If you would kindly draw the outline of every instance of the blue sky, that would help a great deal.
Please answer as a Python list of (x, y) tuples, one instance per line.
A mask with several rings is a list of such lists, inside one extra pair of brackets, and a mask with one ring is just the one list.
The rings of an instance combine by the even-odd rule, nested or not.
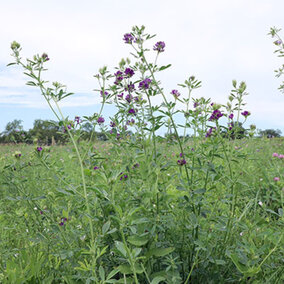
[[(166, 50), (159, 59), (159, 64), (172, 64), (171, 68), (164, 72), (160, 78), (165, 89), (168, 94), (188, 77), (194, 74), (202, 83), (202, 87), (193, 94), (194, 97), (211, 97), (214, 102), (225, 103), (232, 87), (232, 79), (246, 81), (248, 94), (246, 107), (252, 114), (247, 124), (256, 124), (258, 128), (279, 128), (284, 134), (284, 123), (283, 114), (284, 96), (277, 89), (282, 81), (274, 77), (274, 70), (283, 64), (283, 59), (275, 57), (272, 40), (267, 34), (272, 26), (284, 28), (283, 14), (284, 8), (284, 0), (220, 0), (148, 1), (118, 1), (114, 0), (56, 1), (16, 0), (12, 1), (2, 1), (0, 12), (1, 29), (0, 34), (0, 110), (2, 117), (0, 124), (0, 132), (4, 130), (6, 123), (15, 119), (22, 119), (25, 130), (30, 128), (35, 119), (54, 119), (39, 91), (31, 87), (25, 86), (26, 78), (18, 67), (5, 67), (11, 60), (10, 44), (14, 39), (22, 44), (22, 57), (31, 57), (33, 54), (47, 52), (51, 60), (46, 64), (49, 69), (45, 78), (50, 81), (58, 81), (68, 86), (68, 90), (76, 94), (62, 103), (63, 112), (66, 116), (89, 115), (99, 110), (100, 96), (92, 90), (99, 87), (94, 77), (100, 67), (107, 65), (111, 71), (123, 57), (129, 56), (130, 49), (122, 40), (123, 34), (130, 31), (133, 25), (145, 25), (148, 32), (157, 36), (149, 46), (151, 48), (155, 41), (162, 40), (166, 42)], [(109, 106), (103, 116), (107, 117), (113, 114), (113, 108)]]

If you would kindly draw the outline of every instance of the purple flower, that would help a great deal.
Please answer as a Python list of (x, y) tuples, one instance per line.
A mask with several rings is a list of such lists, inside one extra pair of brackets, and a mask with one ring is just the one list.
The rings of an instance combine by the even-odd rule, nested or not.
[(151, 79), (147, 78), (145, 79), (139, 83), (139, 89), (144, 89), (144, 90), (148, 89), (150, 84), (152, 81)]
[(135, 124), (135, 120), (133, 118), (130, 120), (128, 120), (126, 124), (131, 126), (131, 125)]
[(280, 182), (280, 178), (278, 177), (274, 177), (274, 181), (278, 182), (279, 180)]
[(121, 71), (117, 71), (114, 75), (115, 75), (116, 79), (114, 83), (114, 84), (118, 85), (123, 79), (123, 73)]
[(195, 108), (200, 105), (199, 104), (198, 102), (194, 102), (194, 103), (193, 107)]
[(245, 118), (251, 114), (249, 111), (245, 111), (241, 113)]
[(126, 68), (124, 72), (126, 78), (130, 78), (135, 74), (133, 69), (129, 68)]
[(135, 39), (134, 38), (130, 33), (126, 33), (125, 35), (124, 33), (124, 38), (122, 39), (126, 42), (124, 43), (131, 44), (133, 43), (131, 42)]
[(39, 152), (40, 152), (44, 149), (41, 147), (37, 147), (36, 151), (37, 150)]
[(103, 117), (99, 117), (97, 120), (98, 123), (101, 124), (105, 122), (105, 119)]
[(181, 153), (180, 152), (179, 157), (183, 157), (183, 153)]
[(97, 166), (96, 166), (92, 169), (97, 170), (100, 168)]
[(78, 124), (77, 125), (81, 123), (82, 121), (79, 116), (75, 116), (75, 117), (74, 121)]
[(139, 168), (141, 166), (139, 165), (141, 164), (137, 163), (133, 165), (132, 169)]
[(123, 181), (123, 180), (127, 180), (128, 176), (128, 175), (123, 173), (122, 171), (119, 176), (120, 176), (120, 180)]
[(220, 119), (219, 118), (223, 116), (223, 115), (220, 110), (216, 109), (217, 110), (214, 110), (209, 119), (209, 121), (216, 120)]
[(122, 93), (116, 96), (120, 99), (124, 98), (123, 97), (124, 93)]
[(132, 107), (131, 109), (129, 109), (128, 113), (130, 114), (134, 114), (135, 116), (136, 112)]
[(60, 222), (59, 225), (62, 226), (64, 225), (64, 222)]
[(110, 122), (110, 127), (116, 127), (116, 126), (115, 122), (110, 121), (112, 122)]
[(182, 166), (186, 164), (186, 160), (184, 159), (180, 160), (177, 161), (178, 165)]
[(273, 42), (275, 43), (274, 44), (278, 46), (282, 44), (282, 41), (281, 40), (277, 40)]
[(13, 155), (17, 158), (19, 158), (23, 155), (19, 152), (17, 152)]
[(272, 156), (275, 157), (279, 157), (279, 154), (277, 153), (273, 153)]
[(45, 62), (49, 60), (50, 60), (50, 59), (46, 53), (43, 53), (41, 57), (42, 57), (43, 61)]
[(106, 91), (102, 92), (104, 91), (100, 91), (101, 96), (104, 97), (106, 97), (110, 94)]
[(175, 89), (171, 91), (171, 93), (175, 98), (176, 99), (180, 96), (180, 92), (179, 94), (178, 90), (175, 90)]
[(131, 83), (128, 85), (127, 86), (125, 89), (125, 91), (131, 92), (135, 90), (135, 85), (132, 83)]
[(164, 52), (165, 44), (163, 41), (160, 41), (156, 43), (153, 48), (155, 50), (153, 51), (158, 51), (160, 54), (160, 52)]
[(232, 112), (229, 116), (229, 119), (233, 119), (234, 115)]
[(125, 98), (125, 100), (129, 103), (131, 103), (132, 99), (133, 98), (131, 94), (127, 94)]
[(209, 129), (206, 134), (205, 136), (206, 138), (211, 137), (212, 134), (214, 129), (216, 129), (212, 127), (210, 128)]

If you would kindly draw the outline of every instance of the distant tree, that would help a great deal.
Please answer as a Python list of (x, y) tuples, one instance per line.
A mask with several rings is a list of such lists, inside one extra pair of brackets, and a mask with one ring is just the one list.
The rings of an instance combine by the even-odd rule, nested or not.
[(228, 128), (222, 132), (223, 137), (226, 137), (232, 139), (241, 139), (245, 137), (246, 137), (247, 133), (245, 128), (243, 127), (242, 123), (238, 122), (240, 123), (235, 122), (231, 122), (228, 126)]
[(34, 123), (33, 128), (29, 131), (31, 135), (34, 139), (36, 139), (39, 144), (45, 144), (50, 145), (52, 142), (52, 137), (54, 138), (57, 143), (66, 143), (68, 140), (67, 136), (63, 134), (60, 130), (58, 123), (50, 120), (44, 120), (38, 119), (34, 121)]
[(1, 133), (0, 142), (3, 143), (20, 143), (25, 142), (25, 140), (27, 136), (27, 132), (23, 130), (22, 121), (23, 120), (18, 120), (16, 119), (11, 122), (8, 122), (6, 126), (4, 131)]
[(281, 130), (277, 129), (276, 130), (272, 129), (267, 129), (265, 130), (260, 130), (258, 131), (261, 137), (273, 138), (274, 137), (281, 137), (281, 132), (282, 134)]

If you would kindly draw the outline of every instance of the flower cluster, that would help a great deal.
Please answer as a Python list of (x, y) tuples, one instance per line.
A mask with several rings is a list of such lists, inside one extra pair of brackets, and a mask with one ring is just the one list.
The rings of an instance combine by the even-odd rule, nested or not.
[(104, 97), (106, 97), (110, 94), (106, 91), (100, 91), (101, 96)]
[(129, 44), (133, 44), (132, 43), (134, 39), (135, 38), (131, 35), (133, 34), (127, 33), (125, 35), (124, 33), (124, 38), (122, 39), (126, 42), (125, 43)]
[(223, 116), (223, 115), (219, 109), (215, 109), (217, 110), (214, 110), (209, 119), (209, 121), (216, 120), (217, 120)]
[(171, 91), (171, 93), (174, 97), (176, 99), (180, 96), (180, 92), (179, 94), (178, 90), (175, 90), (175, 89)]
[(278, 157), (280, 159), (284, 159), (284, 154), (273, 153), (272, 156), (274, 157)]
[(185, 159), (180, 159), (182, 160), (178, 160), (177, 163), (178, 165), (182, 166), (186, 164), (187, 163)]
[(251, 114), (249, 111), (245, 111), (241, 113), (245, 118)]
[(153, 50), (159, 52), (159, 53), (164, 52), (165, 44), (163, 41), (160, 41), (158, 42), (154, 45)]
[(205, 136), (207, 138), (212, 136), (213, 132), (214, 129), (215, 131), (216, 127), (210, 127)]
[(126, 78), (130, 78), (135, 74), (134, 70), (130, 68), (126, 68), (124, 72)]
[(97, 123), (100, 124), (104, 123), (105, 121), (106, 120), (102, 117), (100, 117), (97, 119)]
[(136, 115), (136, 113), (135, 109), (131, 108), (132, 109), (129, 109), (128, 113), (131, 114)]
[(46, 53), (43, 53), (41, 57), (42, 57), (43, 61), (45, 62), (49, 60), (50, 60), (50, 59)]
[(66, 221), (67, 223), (68, 219), (64, 217), (62, 217), (61, 220), (62, 221), (58, 224), (61, 226), (63, 226), (65, 223)]
[(149, 87), (152, 81), (150, 80), (152, 79), (147, 78), (145, 79), (139, 83), (139, 89), (143, 89), (144, 90), (149, 89)]
[(120, 181), (124, 181), (128, 179), (128, 175), (123, 173), (122, 171), (119, 176), (120, 178), (119, 177)]
[(114, 75), (116, 78), (115, 82), (113, 83), (117, 85), (120, 84), (123, 79), (123, 73), (121, 71), (117, 71)]

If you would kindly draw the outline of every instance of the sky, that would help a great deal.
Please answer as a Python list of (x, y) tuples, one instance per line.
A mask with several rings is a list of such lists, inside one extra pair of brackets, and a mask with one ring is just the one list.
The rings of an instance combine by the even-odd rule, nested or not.
[[(34, 119), (56, 119), (38, 89), (25, 85), (28, 79), (19, 66), (5, 66), (12, 61), (10, 43), (15, 40), (22, 45), (22, 58), (29, 58), (35, 54), (47, 53), (50, 59), (46, 65), (48, 69), (44, 78), (50, 82), (58, 81), (67, 86), (67, 90), (76, 94), (60, 103), (64, 114), (69, 117), (89, 115), (99, 111), (101, 101), (99, 93), (93, 90), (99, 87), (93, 76), (98, 73), (98, 69), (106, 64), (112, 72), (122, 58), (130, 57), (131, 48), (122, 41), (123, 35), (130, 32), (133, 25), (144, 25), (148, 33), (158, 35), (148, 44), (151, 49), (156, 41), (164, 41), (166, 45), (165, 51), (159, 58), (158, 65), (173, 64), (160, 77), (163, 86), (169, 98), (171, 89), (178, 89), (182, 92), (177, 85), (192, 75), (202, 81), (202, 87), (192, 94), (194, 98), (204, 97), (218, 103), (225, 104), (232, 89), (232, 80), (245, 81), (249, 95), (245, 99), (247, 104), (244, 108), (252, 113), (246, 124), (255, 124), (260, 129), (280, 129), (284, 135), (284, 121), (283, 117), (284, 95), (277, 90), (282, 80), (275, 77), (274, 70), (279, 68), (283, 63), (283, 58), (278, 58), (274, 52), (273, 40), (267, 35), (271, 27), (284, 28), (284, 0), (187, 0), (146, 0), (142, 1), (128, 0), (84, 0), (80, 1), (68, 0), (51, 0), (47, 1), (29, 0), (0, 1), (0, 111), (2, 118), (0, 122), (0, 133), (4, 130), (6, 124), (15, 119), (21, 119), (26, 130), (32, 127)], [(114, 114), (114, 106), (108, 106), (103, 113), (106, 118)], [(280, 34), (284, 37), (284, 29)]]

